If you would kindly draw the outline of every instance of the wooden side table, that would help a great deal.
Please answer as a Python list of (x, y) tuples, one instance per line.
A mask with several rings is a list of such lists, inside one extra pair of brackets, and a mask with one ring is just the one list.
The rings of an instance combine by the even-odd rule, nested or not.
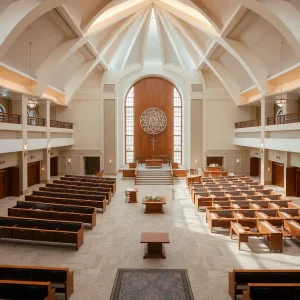
[(125, 190), (126, 200), (129, 203), (137, 203), (137, 192), (138, 190), (134, 188), (128, 188)]
[(141, 235), (141, 243), (145, 243), (144, 255), (143, 258), (166, 258), (165, 246), (162, 244), (166, 243), (170, 243), (169, 234), (166, 232), (142, 232)]
[(164, 214), (163, 208), (164, 207), (162, 206), (166, 204), (166, 200), (163, 196), (162, 199), (159, 201), (153, 201), (145, 200), (145, 197), (143, 200), (142, 204), (145, 204), (145, 210), (144, 212), (145, 214), (156, 213)]

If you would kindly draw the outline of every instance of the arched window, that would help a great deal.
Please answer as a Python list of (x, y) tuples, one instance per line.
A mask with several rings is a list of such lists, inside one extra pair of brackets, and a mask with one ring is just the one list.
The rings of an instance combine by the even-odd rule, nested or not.
[(29, 117), (28, 120), (28, 125), (31, 125), (36, 126), (37, 124), (37, 122), (36, 118), (38, 117), (37, 113), (33, 110), (29, 111), (27, 109), (27, 116)]
[(125, 105), (125, 163), (127, 164), (134, 161), (134, 109), (134, 87), (132, 87), (129, 91), (126, 98)]
[(0, 113), (6, 113), (6, 110), (4, 106), (0, 104)]
[(174, 87), (173, 97), (174, 101), (174, 158), (173, 156), (174, 162), (182, 163), (182, 102), (181, 97), (176, 88)]

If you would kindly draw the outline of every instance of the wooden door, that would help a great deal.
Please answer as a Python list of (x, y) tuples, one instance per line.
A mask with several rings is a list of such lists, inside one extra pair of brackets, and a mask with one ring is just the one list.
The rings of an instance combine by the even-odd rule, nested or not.
[(0, 170), (0, 199), (2, 199), (9, 196), (10, 194), (10, 182), (9, 169), (4, 169)]
[(51, 178), (53, 176), (58, 176), (58, 157), (52, 157), (50, 160), (50, 174)]
[(284, 165), (279, 163), (272, 162), (272, 184), (275, 185), (282, 187), (284, 187)]
[(286, 170), (286, 196), (295, 196), (296, 192), (296, 169), (298, 168), (292, 167), (288, 167)]
[(300, 168), (297, 168), (295, 174), (296, 172), (296, 181), (295, 183), (296, 195), (294, 196), (299, 197), (300, 197)]
[(100, 157), (84, 157), (85, 167), (85, 175), (95, 175), (96, 172), (100, 171)]
[(250, 157), (250, 176), (257, 177), (261, 176), (260, 175), (260, 163), (261, 163), (259, 158), (254, 157)]
[(28, 187), (35, 185), (40, 183), (40, 162), (36, 162), (34, 163), (28, 164)]
[(13, 196), (19, 197), (20, 195), (19, 177), (19, 167), (11, 167), (10, 170), (10, 179), (11, 177), (10, 186), (10, 195)]

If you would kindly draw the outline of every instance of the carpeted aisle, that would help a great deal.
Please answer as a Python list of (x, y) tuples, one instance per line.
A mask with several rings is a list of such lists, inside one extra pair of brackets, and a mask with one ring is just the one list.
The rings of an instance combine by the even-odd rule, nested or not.
[(110, 300), (185, 300), (192, 300), (194, 299), (189, 280), (187, 270), (183, 269), (118, 269)]

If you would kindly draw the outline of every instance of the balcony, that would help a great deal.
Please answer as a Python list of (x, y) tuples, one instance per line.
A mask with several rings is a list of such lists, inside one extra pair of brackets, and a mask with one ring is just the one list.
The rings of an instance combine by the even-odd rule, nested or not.
[(251, 120), (247, 121), (239, 122), (235, 123), (235, 127), (236, 129), (241, 128), (256, 127), (261, 125), (261, 124), (260, 120)]
[(295, 114), (291, 114), (283, 115), (275, 117), (271, 117), (267, 118), (267, 122), (266, 125), (276, 125), (285, 124), (296, 123), (300, 122), (300, 113), (293, 113)]
[(57, 128), (69, 129), (73, 129), (73, 123), (58, 121), (50, 120), (50, 127)]
[(45, 127), (46, 125), (46, 119), (34, 117), (29, 117), (28, 115), (27, 120), (27, 125), (34, 126), (40, 126)]
[(20, 124), (22, 119), (20, 115), (6, 113), (2, 113), (1, 111), (0, 116), (0, 122), (3, 123)]

